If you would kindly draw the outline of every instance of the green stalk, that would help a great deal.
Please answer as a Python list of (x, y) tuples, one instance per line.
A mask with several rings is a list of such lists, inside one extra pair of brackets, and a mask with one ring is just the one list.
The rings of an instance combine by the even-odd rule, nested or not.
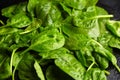
[(12, 71), (13, 59), (14, 55), (17, 49), (14, 49), (11, 56), (10, 65), (10, 71), (12, 75)]
[(83, 22), (87, 22), (88, 20), (92, 20), (102, 18), (110, 18), (114, 16), (112, 15), (97, 15), (99, 16), (95, 16), (81, 21)]
[(118, 65), (116, 63), (115, 65), (113, 64), (120, 73), (120, 69)]
[(92, 68), (95, 63), (94, 61), (88, 68), (87, 71), (88, 71)]
[(14, 69), (12, 73), (12, 80), (16, 80), (14, 79), (15, 75), (15, 72), (20, 62), (24, 56), (24, 54), (28, 52), (30, 49), (31, 48), (27, 48), (27, 49), (23, 51), (20, 55), (22, 55), (22, 56), (17, 64)]

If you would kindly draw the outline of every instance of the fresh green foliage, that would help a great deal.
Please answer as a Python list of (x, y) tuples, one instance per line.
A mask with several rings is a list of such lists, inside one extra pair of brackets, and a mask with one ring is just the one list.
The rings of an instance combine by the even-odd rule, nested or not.
[(1, 80), (7, 78), (11, 76), (10, 65), (9, 66), (10, 57), (4, 52), (7, 52), (3, 49), (1, 49), (0, 60), (0, 70), (1, 68), (0, 73), (0, 78)]
[(91, 69), (87, 71), (83, 80), (107, 80), (105, 75), (104, 71), (103, 71), (98, 68), (91, 68)]
[(107, 26), (108, 29), (115, 35), (119, 37), (120, 37), (120, 22), (118, 21), (108, 21)]
[(42, 70), (38, 62), (36, 61), (35, 60), (34, 67), (38, 76), (41, 80), (45, 80)]
[(107, 80), (106, 75), (107, 71), (106, 71), (109, 66), (110, 61), (117, 69), (120, 73), (120, 69), (117, 63), (116, 58), (112, 52), (113, 48), (117, 48), (120, 49), (120, 21), (113, 21), (109, 19), (114, 16), (108, 14), (105, 10), (101, 8), (96, 6), (97, 0), (29, 0), (28, 2), (24, 2), (7, 7), (1, 10), (2, 15), (8, 19), (4, 22), (0, 20), (1, 25), (0, 28), (0, 80), (10, 79), (16, 80), (16, 76), (20, 80)]
[(107, 69), (109, 65), (109, 61), (103, 56), (97, 53), (94, 53), (94, 58), (95, 56), (96, 62), (97, 62), (101, 69)]
[[(26, 54), (20, 62), (17, 68), (18, 72), (19, 70), (18, 74), (20, 79), (23, 80), (31, 80), (35, 79), (36, 80), (40, 80), (39, 76), (37, 75), (38, 71), (36, 72), (37, 67), (38, 69), (38, 63), (37, 65), (36, 61), (34, 61), (33, 55), (32, 57), (29, 53), (27, 54)], [(40, 71), (40, 70), (39, 69), (39, 71)], [(41, 76), (42, 76), (42, 75), (41, 74)], [(43, 80), (43, 79), (42, 78), (42, 80)]]

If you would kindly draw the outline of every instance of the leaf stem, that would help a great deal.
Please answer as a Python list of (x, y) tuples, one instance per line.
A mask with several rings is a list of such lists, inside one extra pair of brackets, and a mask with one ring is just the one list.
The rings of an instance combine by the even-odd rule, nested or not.
[(1, 19), (0, 22), (2, 25), (5, 25), (3, 21)]
[(15, 67), (12, 73), (12, 80), (14, 80), (15, 74), (15, 72), (20, 62), (23, 58), (25, 53), (26, 53), (31, 49), (29, 48), (28, 48), (25, 50), (20, 54), (22, 57), (20, 57), (20, 59), (16, 66)]
[(14, 55), (17, 49), (14, 49), (11, 56), (10, 65), (10, 71), (12, 75), (12, 71), (13, 59)]
[(87, 71), (89, 71), (95, 63), (94, 61), (88, 68)]
[(99, 16), (95, 16), (81, 21), (81, 22), (85, 22), (89, 20), (97, 19), (102, 18), (110, 18), (114, 16), (112, 15), (97, 15)]
[(120, 72), (120, 69), (118, 65), (116, 64), (114, 65), (119, 72)]
[(110, 75), (110, 72), (105, 70), (103, 70), (106, 75)]

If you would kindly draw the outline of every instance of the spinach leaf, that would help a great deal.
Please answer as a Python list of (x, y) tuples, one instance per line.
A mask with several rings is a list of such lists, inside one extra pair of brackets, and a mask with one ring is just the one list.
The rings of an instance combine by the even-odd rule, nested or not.
[(119, 34), (120, 34), (119, 27), (119, 21), (111, 21), (110, 18), (114, 16), (108, 14), (105, 10), (101, 8), (96, 6), (97, 0), (29, 0), (26, 2), (22, 2), (5, 8), (1, 11), (3, 16), (8, 18), (7, 19), (4, 24), (0, 19), (1, 26), (0, 24), (0, 52), (1, 50), (0, 57), (0, 80), (10, 79), (15, 80), (16, 78), (20, 80), (46, 80), (44, 79), (51, 80), (90, 80), (88, 79), (95, 80), (106, 80), (106, 69), (109, 65), (109, 61), (113, 62), (112, 63), (117, 69), (120, 73), (120, 69), (117, 64), (117, 60), (113, 53), (112, 55), (113, 48), (117, 48), (120, 49)]
[(79, 50), (87, 46), (90, 47), (89, 41), (90, 41), (89, 37), (86, 36), (82, 34), (77, 34), (73, 36), (71, 35), (70, 37), (66, 37), (66, 40), (65, 47), (71, 50)]
[(71, 7), (72, 8), (81, 10), (89, 6), (95, 5), (97, 2), (97, 0), (86, 0), (88, 1), (84, 0), (64, 0), (63, 3), (67, 6)]
[(10, 58), (6, 53), (5, 49), (1, 49), (0, 58), (0, 70), (1, 68), (0, 73), (0, 79), (3, 80), (10, 77), (11, 75), (10, 67), (9, 62), (10, 62)]
[(43, 52), (38, 55), (42, 56), (43, 59), (57, 59), (58, 58), (63, 54), (69, 53), (69, 50), (63, 47), (61, 48), (47, 52)]
[(116, 21), (108, 21), (107, 26), (108, 29), (115, 35), (119, 37), (120, 37), (120, 22)]
[(13, 28), (7, 27), (5, 28), (1, 27), (0, 30), (0, 35), (3, 35), (15, 33), (19, 31), (17, 28)]
[(45, 0), (44, 1), (40, 1), (39, 5), (37, 5), (35, 10), (37, 18), (41, 19), (43, 23), (41, 24), (44, 26), (51, 25), (57, 21), (61, 20), (61, 13), (57, 6), (56, 5), (58, 4), (54, 4), (54, 2), (53, 1)]
[(26, 11), (26, 7), (27, 3), (26, 2), (22, 2), (22, 3), (17, 4), (7, 7), (3, 9), (2, 10), (2, 14), (3, 16), (11, 18), (12, 17), (17, 14), (21, 12), (25, 12)]
[(32, 32), (36, 30), (41, 27), (41, 23), (42, 24), (41, 20), (37, 19), (34, 19), (30, 25), (26, 27), (24, 31), (19, 34), (24, 34)]
[(109, 62), (105, 57), (100, 55), (101, 54), (95, 53), (94, 52), (94, 56), (96, 60), (96, 62), (97, 62), (101, 69), (107, 69), (109, 66)]
[(29, 0), (27, 7), (28, 12), (32, 15), (30, 16), (33, 16), (34, 18), (35, 14), (35, 9), (38, 4), (39, 6), (40, 0), (36, 0), (32, 1), (34, 0)]
[(20, 62), (17, 68), (18, 72), (18, 77), (19, 75), (20, 80), (24, 80), (22, 79), (27, 80), (31, 80), (35, 79), (36, 80), (40, 80), (39, 77), (38, 77), (36, 72), (34, 68), (34, 61), (35, 63), (33, 56), (29, 54), (27, 54)]
[(108, 43), (110, 47), (116, 48), (120, 49), (120, 39), (117, 37), (112, 37), (110, 41)]
[(86, 72), (84, 79), (85, 80), (90, 80), (88, 79), (95, 80), (107, 80), (106, 76), (104, 72), (105, 71), (103, 71), (98, 68), (91, 68), (90, 70)]
[(10, 26), (18, 28), (22, 28), (28, 26), (31, 22), (30, 18), (26, 15), (27, 14), (22, 12), (20, 13), (19, 13), (15, 15), (7, 21), (7, 26)]
[(34, 67), (38, 76), (41, 80), (45, 80), (42, 70), (38, 62), (36, 61), (35, 60)]
[(42, 32), (36, 36), (35, 35), (35, 39), (34, 37), (33, 40), (31, 42), (31, 46), (29, 48), (36, 51), (41, 52), (53, 50), (60, 48), (64, 45), (65, 41), (64, 37), (61, 32), (60, 33), (58, 29), (49, 29), (51, 30), (47, 30)]
[(79, 80), (83, 80), (83, 76), (85, 71), (86, 71), (84, 67), (82, 65), (73, 55), (69, 54), (62, 54), (61, 57), (55, 60), (55, 64), (62, 70), (72, 77), (74, 79)]
[(77, 59), (81, 62), (83, 66), (87, 67), (88, 69), (92, 67), (92, 66), (96, 64), (95, 58), (93, 57), (92, 52), (93, 51), (88, 50), (85, 48), (86, 49), (82, 49), (80, 50), (75, 52)]

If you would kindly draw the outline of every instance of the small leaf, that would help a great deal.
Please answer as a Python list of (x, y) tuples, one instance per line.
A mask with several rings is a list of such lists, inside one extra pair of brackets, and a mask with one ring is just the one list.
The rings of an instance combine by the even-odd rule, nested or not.
[(5, 27), (1, 27), (0, 30), (0, 35), (3, 35), (10, 34), (20, 31), (16, 28)]
[(32, 23), (31, 22), (31, 21), (29, 17), (23, 12), (19, 13), (15, 15), (7, 21), (7, 26), (10, 26), (18, 28), (22, 28), (27, 26)]
[(42, 70), (38, 62), (36, 61), (35, 60), (34, 67), (35, 69), (37, 74), (40, 79), (41, 80), (45, 80)]

